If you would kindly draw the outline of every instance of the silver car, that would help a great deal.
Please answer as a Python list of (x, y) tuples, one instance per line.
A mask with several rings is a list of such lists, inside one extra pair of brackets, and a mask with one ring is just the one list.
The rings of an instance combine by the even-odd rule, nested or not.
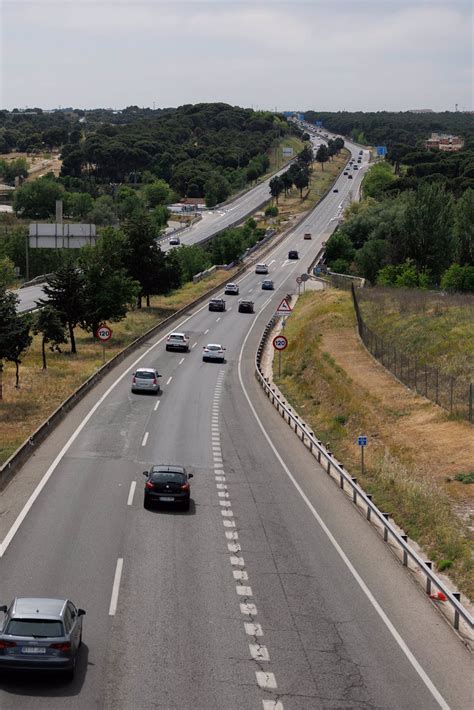
[(159, 379), (161, 376), (155, 368), (141, 368), (134, 372), (133, 376), (131, 389), (132, 393), (140, 391), (145, 391), (157, 393), (160, 391)]
[(68, 678), (73, 679), (77, 655), (82, 642), (82, 618), (86, 612), (82, 609), (78, 609), (70, 600), (43, 598), (15, 598), (9, 606), (0, 606), (0, 612), (4, 612), (4, 617), (0, 626), (0, 671), (4, 669), (64, 671)]
[(225, 362), (225, 349), (219, 344), (209, 344), (203, 347), (203, 361), (216, 361)]

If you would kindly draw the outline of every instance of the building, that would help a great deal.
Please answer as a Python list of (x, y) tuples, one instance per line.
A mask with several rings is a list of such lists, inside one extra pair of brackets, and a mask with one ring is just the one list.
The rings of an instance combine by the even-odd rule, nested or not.
[(446, 152), (453, 152), (462, 149), (464, 145), (464, 141), (461, 137), (448, 134), (444, 134), (432, 133), (431, 137), (425, 142), (425, 149), (434, 149)]

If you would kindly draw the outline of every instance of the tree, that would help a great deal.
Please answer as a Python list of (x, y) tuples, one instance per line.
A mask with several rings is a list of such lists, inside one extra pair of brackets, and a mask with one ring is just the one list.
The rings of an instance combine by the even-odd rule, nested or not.
[(321, 163), (322, 170), (324, 171), (324, 163), (328, 161), (329, 159), (329, 154), (327, 146), (325, 144), (321, 144), (319, 147), (315, 158), (317, 162)]
[(21, 363), (23, 355), (31, 344), (32, 336), (30, 332), (31, 324), (31, 319), (30, 314), (16, 314), (13, 325), (8, 352), (6, 359), (15, 364), (16, 372), (16, 380), (15, 387), (19, 390), (19, 367)]
[(10, 285), (15, 280), (14, 264), (12, 260), (7, 256), (3, 257), (0, 257), (0, 289), (3, 289)]
[(56, 309), (62, 322), (68, 329), (71, 355), (77, 353), (74, 331), (75, 327), (80, 324), (84, 317), (85, 311), (85, 281), (83, 273), (72, 263), (68, 261), (62, 265), (55, 273), (48, 277), (46, 284), (43, 288), (46, 298), (38, 300), (37, 305), (41, 308), (48, 305)]
[(396, 178), (389, 163), (385, 162), (381, 162), (374, 165), (367, 173), (364, 178), (363, 185), (363, 192), (365, 196), (376, 198), (380, 197), (386, 187), (394, 182)]
[(10, 358), (11, 350), (11, 345), (12, 341), (15, 336), (16, 328), (17, 313), (16, 309), (19, 301), (18, 297), (13, 292), (7, 291), (3, 288), (0, 288), (0, 400), (3, 400), (3, 361)]
[(47, 370), (46, 353), (45, 345), (49, 343), (51, 352), (61, 352), (60, 345), (67, 343), (67, 339), (64, 325), (57, 310), (51, 306), (46, 305), (37, 312), (33, 325), (33, 330), (34, 334), (42, 334), (42, 369)]
[(284, 189), (284, 184), (280, 176), (274, 176), (269, 182), (269, 187), (272, 198), (276, 199), (276, 203), (278, 204), (278, 200), (279, 196)]
[(16, 189), (14, 193), (13, 204), (14, 210), (17, 215), (24, 218), (39, 219), (45, 219), (55, 215), (56, 201), (62, 198), (64, 190), (62, 186), (49, 179), (41, 178), (32, 182), (25, 183), (22, 187)]
[(153, 208), (159, 205), (165, 205), (170, 201), (171, 191), (169, 184), (164, 180), (156, 180), (146, 185), (144, 192), (147, 206)]
[(457, 202), (455, 210), (454, 235), (456, 242), (455, 248), (456, 250), (456, 259), (461, 266), (468, 266), (474, 264), (474, 190), (470, 188), (466, 190)]
[(335, 232), (329, 239), (326, 245), (325, 253), (327, 262), (330, 264), (338, 259), (343, 259), (349, 262), (351, 262), (354, 256), (355, 250), (351, 241), (348, 236), (340, 232)]
[(293, 184), (293, 178), (290, 170), (286, 170), (280, 177), (281, 181), (282, 181), (283, 187), (285, 193), (285, 197), (287, 196), (288, 192), (292, 188)]
[(71, 215), (74, 219), (81, 220), (87, 219), (94, 206), (94, 201), (90, 194), (82, 192), (75, 192), (70, 195), (69, 202), (69, 207)]
[(303, 199), (302, 190), (309, 185), (309, 174), (308, 170), (306, 166), (302, 166), (294, 176), (293, 181), (295, 185), (300, 192), (300, 198)]
[(313, 148), (309, 145), (305, 145), (303, 149), (298, 153), (297, 157), (297, 161), (309, 166), (313, 161)]
[(474, 265), (466, 265), (462, 266), (458, 264), (453, 264), (443, 274), (441, 281), (441, 288), (446, 291), (451, 292), (470, 293), (474, 293)]
[(173, 254), (180, 269), (181, 278), (183, 282), (191, 281), (194, 275), (208, 269), (211, 265), (211, 261), (207, 252), (197, 245), (181, 245), (178, 249), (174, 249), (167, 253), (167, 261)]
[(231, 192), (231, 188), (229, 182), (222, 176), (218, 174), (213, 174), (206, 182), (204, 187), (206, 204), (209, 208), (225, 201)]
[(369, 239), (355, 254), (354, 259), (357, 270), (357, 273), (368, 279), (371, 283), (375, 283), (379, 271), (386, 263), (389, 250), (389, 245), (386, 240), (376, 239)]
[(92, 208), (87, 217), (90, 222), (99, 226), (109, 226), (114, 225), (117, 221), (115, 206), (113, 198), (107, 195), (103, 195), (95, 200)]
[(149, 295), (164, 293), (168, 288), (165, 257), (156, 241), (156, 231), (149, 216), (143, 212), (136, 212), (123, 224), (124, 239), (124, 265), (132, 279), (140, 283), (140, 290), (137, 296), (137, 307), (142, 308), (142, 298), (146, 297), (149, 306)]

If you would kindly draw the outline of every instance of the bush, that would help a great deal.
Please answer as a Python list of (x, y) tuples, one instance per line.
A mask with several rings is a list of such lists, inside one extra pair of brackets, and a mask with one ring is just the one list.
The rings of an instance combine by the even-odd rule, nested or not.
[(474, 292), (474, 266), (461, 266), (458, 264), (453, 264), (443, 274), (441, 281), (441, 288), (449, 292), (462, 292), (460, 293)]
[(275, 217), (278, 215), (279, 211), (277, 206), (275, 205), (276, 206), (269, 205), (265, 210), (265, 216), (268, 217)]

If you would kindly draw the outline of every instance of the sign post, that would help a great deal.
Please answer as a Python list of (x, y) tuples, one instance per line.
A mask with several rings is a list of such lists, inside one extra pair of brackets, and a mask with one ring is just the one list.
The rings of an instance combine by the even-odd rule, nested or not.
[(302, 280), (301, 276), (297, 276), (299, 277), (296, 277), (296, 282), (298, 285), (298, 297), (300, 294), (300, 289), (302, 281)]
[(274, 349), (278, 351), (279, 357), (278, 373), (278, 377), (281, 377), (281, 354), (283, 350), (287, 347), (288, 341), (286, 337), (282, 335), (276, 335), (273, 340), (273, 345)]
[(308, 281), (310, 277), (309, 277), (308, 273), (305, 272), (301, 274), (300, 279), (303, 284), (303, 293), (305, 293), (305, 287), (306, 281)]
[(277, 316), (287, 316), (291, 314), (292, 310), (291, 306), (286, 298), (284, 298), (279, 305), (275, 312), (276, 317)]
[(367, 436), (359, 436), (357, 442), (361, 449), (361, 476), (365, 475), (364, 474), (364, 449), (367, 444)]
[(112, 330), (106, 324), (102, 324), (102, 325), (98, 327), (95, 333), (96, 338), (101, 341), (102, 345), (103, 353), (103, 364), (105, 364), (105, 344), (112, 336)]

